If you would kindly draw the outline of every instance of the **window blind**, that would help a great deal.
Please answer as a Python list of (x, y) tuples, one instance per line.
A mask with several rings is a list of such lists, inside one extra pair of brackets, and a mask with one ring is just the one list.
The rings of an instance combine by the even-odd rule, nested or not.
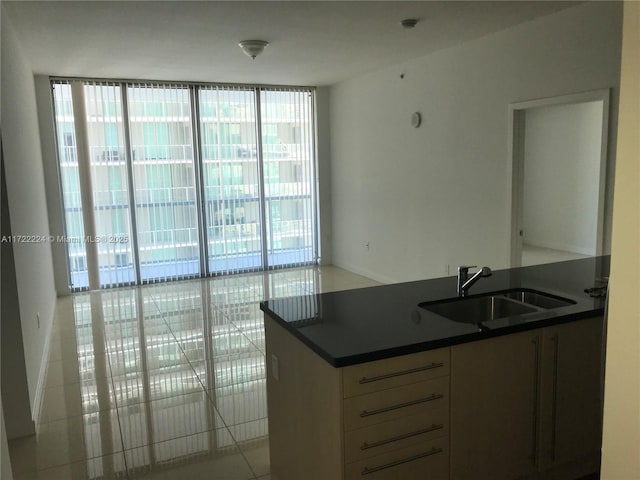
[[(61, 186), (67, 235), (77, 239), (67, 247), (71, 289), (106, 287), (305, 265), (318, 261), (315, 145), (313, 90), (305, 88), (178, 84), (154, 82), (81, 81), (82, 91), (72, 89), (70, 80), (54, 80), (53, 85)], [(83, 195), (89, 195), (90, 201), (82, 201)], [(78, 119), (74, 112), (85, 112)]]
[(88, 271), (86, 249), (84, 239), (84, 224), (82, 216), (82, 202), (80, 190), (79, 168), (75, 132), (75, 119), (73, 111), (73, 103), (70, 84), (66, 82), (53, 84), (53, 96), (60, 184), (64, 207), (65, 237), (70, 283), (71, 287), (88, 287)]
[(98, 256), (100, 285), (122, 285), (134, 283), (136, 279), (131, 238), (130, 207), (131, 205), (127, 181), (127, 150), (124, 137), (124, 118), (122, 109), (121, 86), (113, 84), (99, 84), (92, 82), (84, 84), (84, 96), (91, 177), (91, 188), (93, 196), (93, 212), (95, 228), (95, 238), (90, 238), (86, 241), (96, 242)]
[(254, 90), (223, 86), (209, 86), (199, 90), (201, 152), (202, 156), (205, 207), (208, 243), (208, 266), (212, 273), (231, 273), (261, 268), (263, 264), (262, 253), (262, 227), (256, 120), (256, 105)]
[(200, 274), (199, 257), (199, 230), (196, 208), (196, 192), (190, 92), (187, 87), (175, 85), (132, 84), (127, 86), (134, 192), (136, 200), (136, 214), (141, 283), (194, 276)]
[(314, 205), (315, 187), (313, 179), (314, 136), (311, 96), (310, 91), (285, 89), (263, 89), (260, 93), (263, 154), (265, 177), (265, 201), (264, 205), (267, 215), (267, 261), (270, 266), (290, 266), (306, 264), (313, 261), (315, 255), (314, 234), (315, 210)]

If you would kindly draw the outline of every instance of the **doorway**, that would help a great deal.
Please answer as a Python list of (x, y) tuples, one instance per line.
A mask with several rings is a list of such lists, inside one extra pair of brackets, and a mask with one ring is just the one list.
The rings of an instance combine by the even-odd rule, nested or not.
[(609, 89), (596, 91), (519, 103), (510, 105), (510, 118), (513, 171), (512, 184), (511, 236), (511, 266), (525, 266), (602, 255), (609, 100)]

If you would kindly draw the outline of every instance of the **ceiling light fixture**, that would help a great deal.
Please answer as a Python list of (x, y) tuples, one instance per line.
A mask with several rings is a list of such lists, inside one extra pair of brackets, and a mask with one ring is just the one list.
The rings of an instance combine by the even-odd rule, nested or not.
[(255, 59), (257, 55), (261, 54), (264, 50), (269, 44), (268, 42), (261, 40), (247, 40), (237, 43), (242, 49), (245, 54), (253, 59)]
[(417, 19), (405, 19), (400, 22), (401, 26), (405, 29), (412, 29), (417, 25), (418, 21)]

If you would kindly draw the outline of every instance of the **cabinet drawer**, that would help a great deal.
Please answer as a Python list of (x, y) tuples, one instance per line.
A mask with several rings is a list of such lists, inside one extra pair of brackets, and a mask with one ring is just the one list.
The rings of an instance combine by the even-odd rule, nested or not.
[(449, 347), (423, 352), (351, 366), (343, 369), (343, 384), (344, 398), (373, 392), (447, 375), (449, 374)]
[(415, 444), (432, 440), (436, 438), (448, 435), (448, 405), (437, 409), (430, 409), (425, 413), (406, 416), (398, 419), (364, 428), (353, 430), (345, 433), (345, 461), (348, 463), (361, 460)]
[(346, 464), (345, 469), (345, 480), (422, 480), (426, 479), (433, 480), (449, 480), (449, 464), (448, 437), (442, 437), (430, 442), (424, 442), (377, 456), (369, 459)]
[(421, 382), (350, 398), (344, 400), (344, 427), (346, 431), (369, 426), (392, 420), (409, 415), (417, 414), (444, 408), (449, 405), (449, 376)]

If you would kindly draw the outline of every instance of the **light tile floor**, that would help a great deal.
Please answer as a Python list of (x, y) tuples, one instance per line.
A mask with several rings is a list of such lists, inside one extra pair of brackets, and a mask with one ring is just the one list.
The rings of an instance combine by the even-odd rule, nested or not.
[(552, 249), (524, 244), (522, 247), (522, 266), (536, 265), (578, 259), (587, 258), (590, 256), (572, 252)]
[(11, 441), (9, 446), (15, 480), (40, 479), (54, 480), (125, 479), (143, 478), (153, 480), (189, 479), (235, 480), (270, 479), (263, 322), (259, 302), (264, 299), (373, 286), (376, 282), (335, 267), (315, 267), (246, 275), (160, 284), (79, 294), (59, 299), (53, 329), (43, 403), (36, 436)]

